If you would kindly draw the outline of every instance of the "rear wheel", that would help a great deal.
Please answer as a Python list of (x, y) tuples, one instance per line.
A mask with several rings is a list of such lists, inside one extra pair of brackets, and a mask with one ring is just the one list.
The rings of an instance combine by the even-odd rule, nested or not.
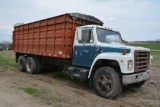
[(33, 57), (29, 57), (27, 58), (26, 67), (26, 72), (30, 74), (35, 74), (36, 72), (36, 62), (34, 58)]
[(132, 87), (137, 87), (138, 88), (145, 84), (146, 81), (142, 81), (137, 83), (131, 84), (129, 85)]
[(26, 58), (24, 56), (20, 56), (18, 59), (18, 69), (23, 72), (26, 70)]
[(37, 74), (41, 73), (41, 63), (39, 59), (35, 57), (34, 60), (35, 58), (36, 66), (36, 72)]
[(98, 69), (95, 73), (93, 79), (93, 85), (97, 93), (101, 96), (105, 98), (107, 98), (111, 99), (115, 97), (120, 93), (121, 93), (122, 89), (122, 86), (121, 82), (120, 77), (116, 71), (112, 68), (108, 67), (102, 67)]

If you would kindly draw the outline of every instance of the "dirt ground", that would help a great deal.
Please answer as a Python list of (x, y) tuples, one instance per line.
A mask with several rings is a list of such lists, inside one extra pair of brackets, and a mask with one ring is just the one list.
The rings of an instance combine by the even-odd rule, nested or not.
[[(140, 89), (128, 87), (124, 87), (122, 94), (115, 99), (114, 100), (110, 100), (102, 98), (95, 93), (92, 87), (91, 87), (84, 85), (82, 85), (86, 83), (76, 84), (69, 80), (66, 80), (58, 78), (52, 78), (54, 77), (52, 73), (48, 73), (35, 75), (31, 75), (23, 72), (21, 72), (16, 69), (5, 66), (0, 66), (0, 107), (107, 107), (160, 107), (160, 64), (160, 60), (153, 59), (152, 63), (151, 72), (151, 77)], [(23, 88), (26, 88), (29, 87), (35, 88), (39, 90), (45, 90), (45, 97), (43, 98), (37, 97), (29, 94), (24, 91)], [(48, 100), (51, 100), (46, 96), (51, 96), (56, 100), (52, 100), (52, 103), (48, 102)]]

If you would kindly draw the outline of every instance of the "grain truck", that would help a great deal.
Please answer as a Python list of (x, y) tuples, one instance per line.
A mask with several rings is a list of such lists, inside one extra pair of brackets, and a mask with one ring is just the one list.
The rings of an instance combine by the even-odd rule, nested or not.
[(150, 50), (142, 47), (138, 47), (128, 46), (124, 44), (120, 33), (109, 28), (103, 26), (103, 22), (94, 16), (77, 13), (68, 13), (61, 15), (37, 21), (25, 24), (14, 26), (13, 37), (13, 49), (15, 53), (16, 59), (16, 63), (18, 63), (18, 68), (20, 71), (24, 71), (31, 74), (35, 74), (40, 73), (42, 68), (49, 67), (54, 67), (58, 72), (63, 70), (67, 72), (69, 76), (73, 77), (78, 78), (83, 81), (89, 81), (89, 85), (91, 85), (100, 96), (111, 99), (116, 97), (117, 95), (121, 93), (123, 85), (130, 85), (134, 87), (139, 87), (143, 85), (150, 76), (149, 68), (151, 64), (150, 55)]

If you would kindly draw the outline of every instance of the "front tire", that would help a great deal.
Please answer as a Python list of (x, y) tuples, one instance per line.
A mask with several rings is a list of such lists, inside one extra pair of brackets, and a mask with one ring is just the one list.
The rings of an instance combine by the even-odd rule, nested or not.
[(108, 67), (102, 67), (98, 69), (95, 73), (93, 79), (93, 84), (94, 88), (98, 94), (102, 97), (110, 99), (114, 98), (119, 94), (120, 94), (122, 90), (122, 86), (120, 77), (116, 71), (112, 68)]
[(34, 58), (33, 57), (29, 57), (27, 58), (26, 67), (26, 72), (30, 74), (35, 74), (36, 72), (36, 62)]

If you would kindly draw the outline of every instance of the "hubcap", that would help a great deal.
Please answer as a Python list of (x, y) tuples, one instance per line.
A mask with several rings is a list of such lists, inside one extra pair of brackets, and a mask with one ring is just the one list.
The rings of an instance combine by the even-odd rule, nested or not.
[(108, 92), (111, 91), (112, 87), (112, 83), (110, 78), (106, 75), (101, 75), (97, 81), (98, 83), (99, 88), (104, 92)]

